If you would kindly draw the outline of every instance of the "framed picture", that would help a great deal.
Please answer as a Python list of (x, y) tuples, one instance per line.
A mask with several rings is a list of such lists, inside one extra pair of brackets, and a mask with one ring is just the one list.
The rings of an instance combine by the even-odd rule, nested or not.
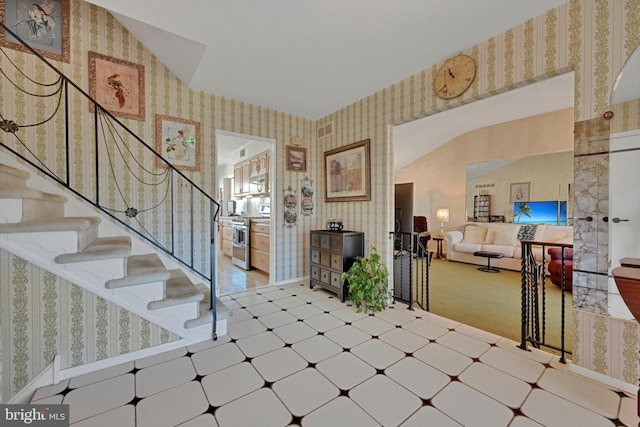
[[(70, 6), (70, 0), (5, 0), (0, 3), (0, 20), (14, 33), (44, 57), (59, 61), (70, 63), (69, 38)], [(11, 34), (3, 30), (0, 35), (0, 45), (26, 52), (31, 52)]]
[(530, 201), (531, 195), (531, 182), (522, 182), (520, 183), (510, 183), (510, 194), (509, 199), (511, 203), (526, 202)]
[[(89, 73), (90, 95), (104, 108), (115, 116), (129, 119), (140, 120), (145, 120), (145, 89), (144, 66), (138, 64), (89, 51)], [(94, 111), (94, 105), (90, 102), (90, 111)]]
[[(200, 123), (194, 121), (157, 114), (156, 117), (156, 147), (157, 151), (160, 155), (177, 169), (192, 171), (200, 171), (200, 153), (201, 149), (200, 132)], [(164, 167), (165, 163), (158, 159), (157, 164), (158, 167)]]
[(286, 162), (287, 160), (286, 170), (290, 172), (307, 172), (307, 148), (299, 146), (285, 145), (286, 157)]
[(325, 202), (354, 201), (368, 201), (371, 199), (370, 188), (370, 140), (369, 139), (325, 152), (324, 157), (325, 179)]

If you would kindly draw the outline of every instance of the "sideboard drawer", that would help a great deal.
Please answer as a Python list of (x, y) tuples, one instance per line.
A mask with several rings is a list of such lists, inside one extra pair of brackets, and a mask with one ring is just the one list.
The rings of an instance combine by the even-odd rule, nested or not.
[(316, 280), (320, 280), (320, 268), (317, 266), (312, 266), (311, 269), (311, 279)]
[(312, 248), (311, 253), (311, 262), (316, 264), (320, 264), (320, 252), (317, 250), (313, 250)]
[(341, 254), (331, 254), (331, 268), (334, 269), (342, 271), (343, 263), (342, 257)]

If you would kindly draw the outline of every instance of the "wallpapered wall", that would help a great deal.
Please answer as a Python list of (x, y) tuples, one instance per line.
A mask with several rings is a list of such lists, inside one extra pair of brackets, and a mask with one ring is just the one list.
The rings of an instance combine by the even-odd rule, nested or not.
[[(273, 278), (276, 282), (308, 275), (308, 230), (323, 226), (327, 218), (342, 217), (347, 228), (365, 231), (368, 246), (372, 243), (389, 263), (391, 255), (387, 234), (392, 228), (393, 179), (390, 125), (396, 125), (452, 108), (552, 75), (575, 70), (575, 122), (597, 118), (609, 108), (609, 98), (615, 77), (630, 54), (640, 43), (640, 0), (574, 0), (496, 36), (464, 52), (475, 58), (479, 66), (477, 77), (469, 91), (454, 100), (447, 101), (434, 97), (431, 87), (439, 63), (379, 91), (316, 122), (213, 95), (194, 91), (185, 87), (104, 10), (77, 0), (72, 0), (71, 39), (72, 63), (62, 65), (63, 71), (84, 88), (88, 87), (87, 51), (91, 50), (145, 65), (147, 117), (145, 121), (123, 120), (143, 139), (153, 142), (154, 114), (159, 113), (201, 121), (204, 147), (201, 172), (188, 174), (197, 184), (213, 193), (215, 181), (215, 128), (276, 139), (276, 166), (273, 199), (276, 205), (280, 192), (289, 185), (298, 190), (303, 174), (285, 172), (283, 162), (284, 146), (295, 136), (301, 137), (310, 149), (309, 176), (314, 182), (316, 207), (313, 217), (299, 217), (297, 226), (291, 229), (282, 228), (282, 210), (274, 209), (276, 253), (285, 255), (277, 257)], [(371, 139), (372, 202), (324, 203), (323, 167), (325, 151), (367, 138)], [(78, 131), (74, 136), (74, 176), (89, 183), (96, 178), (83, 170), (83, 166), (90, 148), (83, 145), (84, 135)], [(2, 111), (15, 112), (15, 118), (33, 118), (37, 113), (21, 100), (8, 96), (1, 101)], [(10, 52), (22, 67), (37, 69), (31, 56)], [(316, 140), (315, 129), (332, 121), (334, 133)], [(586, 355), (582, 350), (594, 344), (586, 336), (580, 335), (578, 353)], [(606, 354), (621, 351), (621, 347), (610, 342)], [(144, 193), (138, 197), (153, 200), (153, 194)], [(1, 94), (11, 93), (7, 87), (0, 87)], [(45, 153), (52, 157), (61, 156), (54, 151)], [(619, 373), (611, 373), (615, 378), (623, 378)], [(635, 120), (629, 120), (628, 126), (634, 127)], [(630, 113), (639, 109), (634, 103)], [(586, 366), (584, 355), (580, 360)]]
[(0, 250), (0, 323), (3, 327), (2, 346), (4, 353), (2, 360), (2, 396), (5, 401), (17, 392), (54, 360), (54, 356), (61, 355), (61, 368), (68, 368), (177, 340), (178, 336), (106, 301), (4, 250)]

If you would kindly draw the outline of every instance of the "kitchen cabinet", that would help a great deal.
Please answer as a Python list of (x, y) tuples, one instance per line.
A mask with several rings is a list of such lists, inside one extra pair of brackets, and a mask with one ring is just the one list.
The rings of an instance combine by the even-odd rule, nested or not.
[(350, 268), (357, 256), (364, 256), (364, 232), (344, 231), (336, 232), (321, 230), (312, 230), (310, 236), (311, 243), (310, 252), (310, 288), (318, 286), (336, 293), (343, 303), (348, 295), (347, 283), (342, 281), (341, 274)]
[(266, 151), (248, 159), (233, 165), (234, 175), (234, 185), (233, 194), (238, 197), (250, 194), (251, 188), (251, 178), (260, 175), (264, 175), (265, 180), (263, 189), (259, 192), (268, 194), (270, 191), (268, 178), (270, 155), (270, 151)]
[(266, 220), (252, 220), (250, 229), (251, 237), (250, 241), (251, 243), (251, 266), (266, 273), (269, 273), (270, 253), (270, 222)]
[(221, 222), (222, 227), (221, 240), (221, 244), (222, 248), (221, 249), (224, 255), (231, 257), (233, 250), (232, 244), (233, 240), (233, 231), (232, 224), (231, 220), (223, 219)]
[(234, 187), (233, 192), (234, 196), (240, 196), (242, 193), (242, 168), (241, 164), (235, 164), (234, 167)]

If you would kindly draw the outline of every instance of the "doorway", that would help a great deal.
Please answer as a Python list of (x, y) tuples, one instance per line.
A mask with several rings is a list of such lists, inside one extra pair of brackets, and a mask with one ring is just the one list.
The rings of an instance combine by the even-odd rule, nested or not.
[[(217, 222), (216, 267), (216, 281), (219, 295), (223, 295), (266, 286), (272, 283), (271, 274), (274, 265), (273, 257), (268, 256), (273, 252), (275, 236), (271, 219), (271, 188), (273, 188), (275, 163), (275, 140), (245, 134), (216, 130), (216, 173), (218, 193), (218, 200), (221, 205), (221, 215)], [(238, 242), (234, 242), (234, 228), (241, 223), (246, 224), (246, 263), (234, 263), (233, 258)], [(246, 188), (242, 189), (241, 179)]]

